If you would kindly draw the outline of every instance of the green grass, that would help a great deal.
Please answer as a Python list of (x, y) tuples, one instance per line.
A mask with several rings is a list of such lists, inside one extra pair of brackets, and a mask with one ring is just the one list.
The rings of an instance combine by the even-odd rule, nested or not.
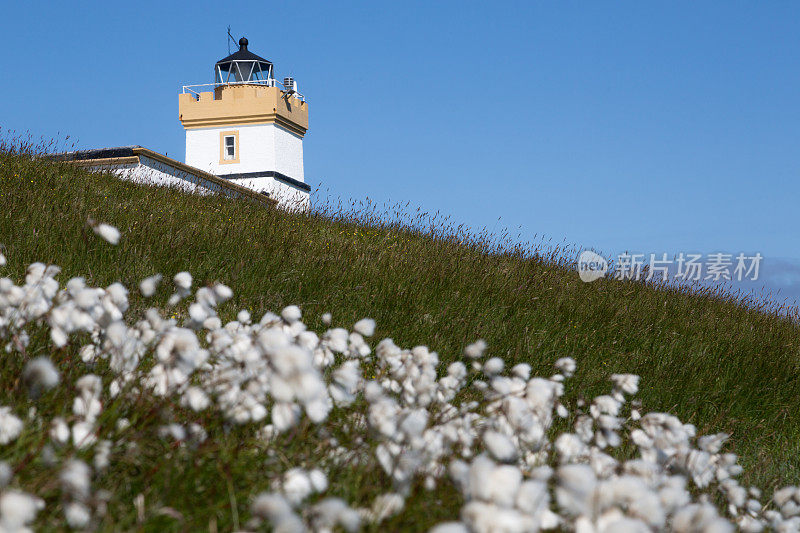
[[(62, 266), (61, 282), (83, 275), (90, 284), (104, 286), (119, 280), (130, 289), (134, 317), (148, 305), (134, 289), (140, 280), (159, 271), (169, 278), (181, 270), (190, 270), (198, 286), (218, 280), (232, 287), (236, 296), (220, 310), (225, 320), (244, 307), (257, 316), (293, 303), (301, 306), (309, 326), (322, 332), (321, 313), (331, 311), (336, 325), (348, 327), (366, 315), (378, 321), (377, 338), (391, 336), (399, 346), (429, 345), (446, 363), (459, 357), (464, 346), (478, 338), (487, 339), (490, 354), (502, 357), (509, 363), (528, 362), (535, 374), (550, 375), (555, 358), (571, 355), (579, 364), (571, 389), (589, 397), (608, 390), (608, 376), (616, 371), (640, 374), (644, 409), (670, 412), (697, 426), (699, 433), (726, 431), (734, 435), (728, 449), (740, 455), (745, 472), (743, 481), (766, 489), (800, 482), (800, 420), (796, 408), (800, 392), (800, 326), (772, 312), (758, 312), (718, 295), (603, 279), (587, 285), (559, 259), (566, 251), (517, 247), (507, 241), (486, 253), (486, 246), (458, 243), (465, 234), (452, 226), (428, 234), (396, 225), (379, 228), (374, 210), (358, 216), (347, 210), (314, 215), (289, 214), (244, 201), (192, 196), (171, 190), (142, 187), (67, 166), (0, 151), (0, 241), (10, 262), (2, 273), (19, 283), (29, 262), (41, 261)], [(324, 440), (304, 438), (321, 430), (308, 424), (279, 439), (277, 446), (267, 449), (253, 437), (252, 428), (229, 431), (206, 413), (200, 417), (212, 438), (197, 449), (176, 449), (155, 435), (161, 408), (155, 399), (142, 398), (136, 409), (123, 414), (105, 405), (105, 416), (137, 418), (136, 449), (125, 450), (100, 484), (113, 494), (103, 529), (229, 529), (244, 522), (250, 497), (268, 488), (271, 476), (321, 455)], [(446, 482), (433, 493), (415, 489), (403, 515), (384, 529), (423, 529), (440, 520), (456, 518), (460, 499)], [(56, 482), (37, 454), (44, 442), (25, 432), (11, 458), (23, 486), (57, 504)], [(364, 506), (388, 483), (376, 465), (334, 467), (332, 493)], [(22, 414), (28, 408), (18, 379), (23, 363), (6, 354), (0, 376), (0, 405), (13, 405)], [(76, 356), (74, 349), (55, 350), (41, 331), (33, 339), (30, 355), (47, 354), (64, 369)], [(90, 219), (110, 223), (122, 231), (121, 243), (113, 248), (96, 237), (86, 222)], [(38, 407), (52, 413), (68, 414), (70, 407), (53, 391)], [(141, 492), (146, 502), (145, 522), (139, 524), (133, 500)], [(57, 527), (59, 516), (45, 513), (41, 527)], [(182, 521), (156, 511), (165, 506), (182, 514)], [(69, 384), (83, 373), (78, 366), (63, 379)], [(167, 288), (155, 298), (159, 306), (167, 302)], [(321, 429), (336, 431), (335, 417)], [(420, 214), (419, 226), (429, 220)]]

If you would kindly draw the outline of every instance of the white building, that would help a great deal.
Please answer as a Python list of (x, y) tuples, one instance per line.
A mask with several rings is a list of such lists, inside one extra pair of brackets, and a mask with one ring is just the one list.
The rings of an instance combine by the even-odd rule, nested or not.
[(185, 164), (140, 146), (121, 147), (86, 150), (53, 155), (52, 159), (67, 161), (93, 171), (110, 171), (123, 179), (146, 185), (170, 187), (201, 195), (212, 194), (221, 194), (229, 197), (250, 199), (271, 205), (279, 204), (276, 200), (264, 194)]
[(256, 198), (290, 209), (306, 209), (310, 204), (310, 187), (305, 183), (303, 163), (303, 139), (308, 127), (308, 106), (292, 78), (284, 78), (283, 85), (273, 78), (273, 64), (247, 50), (248, 40), (243, 38), (239, 40), (240, 50), (215, 63), (215, 80), (212, 84), (184, 86), (179, 98), (179, 117), (186, 133), (185, 164), (139, 146), (135, 146), (73, 152), (56, 156), (95, 170), (110, 170), (125, 179), (148, 184), (177, 187), (202, 194), (215, 193)]

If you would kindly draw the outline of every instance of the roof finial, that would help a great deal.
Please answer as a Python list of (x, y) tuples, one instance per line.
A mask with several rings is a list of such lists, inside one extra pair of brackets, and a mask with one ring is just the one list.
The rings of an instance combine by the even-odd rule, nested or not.
[(248, 41), (245, 37), (241, 37), (239, 41), (240, 50), (245, 51), (247, 51)]

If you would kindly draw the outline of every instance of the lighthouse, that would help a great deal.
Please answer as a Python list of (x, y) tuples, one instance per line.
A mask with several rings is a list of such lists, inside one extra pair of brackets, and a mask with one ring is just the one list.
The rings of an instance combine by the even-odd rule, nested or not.
[(185, 130), (185, 164), (270, 197), (283, 207), (306, 209), (310, 203), (310, 188), (305, 182), (303, 159), (303, 140), (308, 128), (308, 104), (298, 90), (296, 81), (290, 77), (285, 77), (282, 84), (275, 79), (273, 63), (248, 50), (248, 40), (243, 37), (239, 40), (239, 50), (214, 64), (214, 84), (186, 85), (179, 97), (179, 118)]

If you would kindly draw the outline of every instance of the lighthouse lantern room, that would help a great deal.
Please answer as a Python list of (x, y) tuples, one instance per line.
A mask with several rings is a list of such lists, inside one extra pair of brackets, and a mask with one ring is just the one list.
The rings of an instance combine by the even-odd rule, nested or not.
[(271, 62), (254, 54), (247, 49), (248, 41), (246, 38), (242, 37), (239, 42), (240, 49), (236, 52), (219, 61), (215, 65), (215, 83), (218, 85), (233, 82), (252, 82), (250, 81), (269, 82), (273, 77), (273, 66)]
[(249, 51), (247, 38), (239, 39), (239, 50), (216, 63), (214, 67), (214, 84), (186, 85), (179, 97), (179, 117), (186, 133), (186, 164), (270, 196), (284, 207), (306, 208), (309, 204), (310, 187), (305, 183), (303, 163), (303, 139), (308, 128), (308, 104), (298, 91), (295, 79), (287, 77), (282, 84), (274, 78), (273, 63)]

